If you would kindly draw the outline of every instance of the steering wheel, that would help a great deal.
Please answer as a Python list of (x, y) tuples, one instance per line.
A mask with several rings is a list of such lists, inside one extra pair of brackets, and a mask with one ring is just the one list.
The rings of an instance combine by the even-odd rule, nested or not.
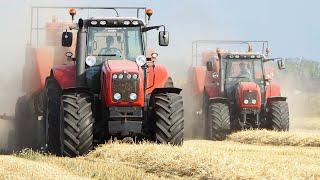
[[(109, 54), (121, 55), (122, 54), (120, 49), (116, 48), (112, 47), (114, 48), (105, 48), (101, 49), (99, 55), (105, 56)], [(112, 53), (107, 53), (110, 52)]]
[[(100, 60), (98, 61), (101, 61), (107, 57), (121, 57), (122, 54), (120, 49), (116, 48), (112, 47), (114, 48), (102, 48), (99, 53), (98, 55), (99, 55), (98, 59)], [(107, 56), (107, 55), (111, 55), (112, 56)]]

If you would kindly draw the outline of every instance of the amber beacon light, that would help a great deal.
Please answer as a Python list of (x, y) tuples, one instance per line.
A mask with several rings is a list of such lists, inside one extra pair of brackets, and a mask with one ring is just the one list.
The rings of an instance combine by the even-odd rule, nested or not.
[(69, 13), (72, 17), (72, 22), (74, 19), (75, 14), (76, 16), (76, 9), (74, 8), (70, 8), (69, 11)]
[(150, 20), (150, 19), (153, 14), (153, 10), (151, 9), (146, 9), (146, 15), (148, 16), (148, 20)]

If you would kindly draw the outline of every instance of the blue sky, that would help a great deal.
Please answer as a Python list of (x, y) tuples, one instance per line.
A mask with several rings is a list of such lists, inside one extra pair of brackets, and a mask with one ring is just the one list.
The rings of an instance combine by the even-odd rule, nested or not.
[[(200, 0), (153, 0), (62, 0), (14, 0), (12, 1), (0, 1), (0, 14), (3, 17), (11, 17), (3, 19), (4, 23), (11, 25), (0, 28), (2, 39), (10, 44), (15, 44), (19, 49), (23, 49), (27, 35), (26, 30), (26, 10), (28, 5), (38, 5), (61, 6), (66, 5), (71, 6), (75, 5), (82, 6), (145, 6), (153, 8), (155, 13), (152, 19), (152, 24), (165, 24), (170, 32), (170, 46), (166, 48), (158, 48), (156, 38), (156, 32), (150, 34), (151, 40), (155, 40), (149, 44), (157, 50), (163, 59), (188, 59), (191, 55), (191, 45), (192, 41), (200, 39), (245, 40), (269, 40), (273, 57), (297, 57), (301, 56), (315, 60), (320, 60), (318, 54), (320, 51), (320, 12), (318, 9), (320, 6), (320, 1), (312, 0), (307, 1), (289, 0)], [(9, 57), (14, 53), (4, 47), (0, 50)], [(15, 34), (16, 39), (9, 38), (8, 33), (14, 33), (13, 29), (18, 31)]]
[[(271, 47), (274, 56), (291, 57), (302, 56), (316, 60), (320, 60), (318, 54), (320, 51), (320, 13), (319, 9), (320, 5), (320, 1), (314, 0), (229, 0), (157, 0), (108, 0), (94, 0), (68, 0), (51, 1), (37, 0), (29, 0), (30, 3), (37, 4), (66, 4), (71, 5), (77, 3), (80, 5), (98, 5), (145, 6), (151, 7), (156, 11), (153, 20), (153, 24), (166, 24), (171, 33), (171, 46), (167, 49), (184, 49), (191, 48), (191, 41), (198, 39), (224, 39), (257, 40), (269, 40)], [(167, 53), (173, 52), (170, 50), (163, 51)]]

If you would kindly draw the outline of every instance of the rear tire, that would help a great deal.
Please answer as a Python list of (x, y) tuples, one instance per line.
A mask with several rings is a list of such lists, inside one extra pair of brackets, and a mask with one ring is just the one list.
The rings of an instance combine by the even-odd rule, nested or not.
[(73, 157), (86, 154), (92, 149), (93, 145), (93, 120), (91, 102), (91, 97), (86, 93), (79, 93), (71, 92), (63, 94), (60, 89), (57, 83), (54, 79), (51, 79), (51, 83), (49, 79), (47, 90), (47, 107), (46, 114), (48, 125), (48, 135), (47, 139), (48, 147), (48, 151), (56, 155), (60, 156), (64, 156)]
[(229, 107), (227, 104), (223, 103), (210, 103), (208, 107), (207, 116), (208, 133), (209, 139), (214, 140), (218, 140), (220, 141), (226, 139), (226, 137), (231, 131), (230, 116), (230, 112)]
[(184, 126), (184, 113), (182, 96), (178, 94), (172, 93), (161, 93), (154, 96), (153, 112), (155, 124), (155, 138), (157, 142), (162, 143), (169, 143), (175, 145), (179, 145), (183, 144)]
[(271, 101), (269, 105), (269, 116), (270, 126), (272, 130), (281, 131), (288, 131), (289, 129), (289, 110), (288, 105), (286, 101)]
[(18, 98), (15, 108), (15, 113), (14, 126), (15, 132), (16, 146), (17, 150), (25, 148), (40, 149), (41, 146), (43, 142), (41, 141), (42, 139), (43, 122), (42, 120), (38, 121), (38, 116), (43, 115), (37, 113), (34, 106), (34, 99), (29, 99), (25, 96), (21, 96), (23, 97)]

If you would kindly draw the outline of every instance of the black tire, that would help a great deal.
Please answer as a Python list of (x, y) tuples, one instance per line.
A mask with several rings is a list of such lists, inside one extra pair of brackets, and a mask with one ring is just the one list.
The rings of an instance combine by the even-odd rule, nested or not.
[(17, 150), (19, 150), (25, 148), (40, 149), (41, 145), (43, 145), (42, 138), (40, 137), (44, 134), (41, 134), (43, 126), (43, 121), (38, 121), (38, 116), (40, 116), (43, 114), (38, 114), (35, 110), (34, 103), (34, 99), (29, 99), (25, 96), (21, 96), (23, 97), (18, 98), (15, 108), (14, 128), (15, 132), (15, 142)]
[(207, 118), (208, 138), (212, 140), (218, 140), (220, 141), (226, 139), (226, 136), (231, 133), (230, 113), (229, 107), (227, 104), (223, 103), (210, 103), (208, 107), (208, 109), (207, 114), (208, 112)]
[(289, 110), (288, 105), (286, 101), (271, 101), (269, 105), (269, 117), (270, 127), (272, 130), (281, 131), (288, 131), (289, 129)]
[(153, 111), (155, 126), (155, 138), (157, 142), (162, 143), (169, 143), (175, 145), (179, 145), (183, 144), (184, 126), (184, 115), (183, 100), (181, 95), (173, 93), (161, 93), (155, 95), (153, 101)]
[(93, 145), (93, 119), (91, 103), (91, 96), (86, 93), (76, 93), (74, 92), (62, 93), (58, 84), (54, 79), (49, 79), (47, 85), (47, 96), (46, 116), (48, 124), (48, 134), (47, 138), (48, 150), (49, 152), (59, 156), (64, 156), (73, 157), (86, 154), (92, 149)]

